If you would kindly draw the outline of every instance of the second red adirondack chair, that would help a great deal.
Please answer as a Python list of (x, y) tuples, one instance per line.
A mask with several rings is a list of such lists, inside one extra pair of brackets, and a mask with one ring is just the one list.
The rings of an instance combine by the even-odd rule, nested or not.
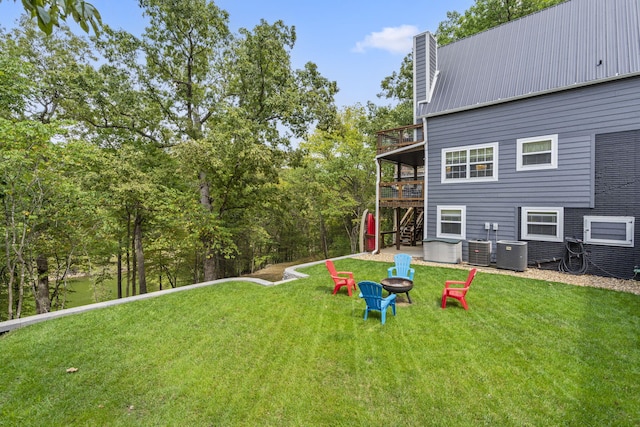
[(346, 286), (349, 297), (352, 295), (352, 290), (356, 290), (356, 283), (352, 272), (337, 272), (335, 266), (331, 260), (326, 260), (326, 266), (335, 284), (333, 292), (334, 296), (342, 286)]
[[(478, 270), (474, 268), (469, 273), (466, 281), (446, 281), (442, 296), (442, 308), (444, 309), (446, 306), (446, 298), (453, 298), (459, 300), (465, 310), (468, 310), (468, 306), (465, 297), (474, 278)], [(449, 287), (455, 284), (464, 285), (464, 287)]]

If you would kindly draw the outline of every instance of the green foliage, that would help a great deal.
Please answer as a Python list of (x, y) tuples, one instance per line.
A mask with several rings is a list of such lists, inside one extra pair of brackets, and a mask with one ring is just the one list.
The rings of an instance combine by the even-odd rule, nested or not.
[(56, 167), (50, 169), (53, 173), (51, 187), (43, 204), (43, 216), (47, 219), (38, 233), (37, 243), (33, 249), (36, 253), (45, 255), (50, 260), (48, 275), (50, 279), (52, 305), (58, 309), (65, 307), (64, 303), (66, 296), (65, 280), (73, 271), (85, 271), (91, 274), (98, 273), (105, 268), (105, 262), (116, 249), (105, 214), (104, 201), (86, 181), (91, 173), (84, 160), (97, 153), (91, 153), (90, 146), (83, 142), (77, 142), (72, 144), (53, 144), (52, 149), (52, 159)]
[[(290, 159), (291, 137), (304, 138), (315, 127), (326, 132), (337, 132), (334, 99), (337, 84), (323, 77), (311, 61), (301, 69), (293, 69), (290, 56), (296, 42), (295, 28), (280, 22), (260, 21), (255, 27), (232, 34), (228, 28), (229, 14), (207, 0), (146, 0), (139, 3), (150, 22), (142, 37), (104, 27), (91, 41), (74, 35), (61, 24), (64, 17), (82, 18), (67, 8), (74, 2), (30, 2), (53, 12), (46, 26), (61, 26), (47, 37), (28, 19), (23, 19), (19, 28), (0, 35), (0, 117), (28, 126), (58, 124), (64, 132), (51, 132), (39, 140), (47, 150), (42, 157), (47, 179), (38, 200), (26, 190), (27, 176), (20, 185), (21, 201), (37, 202), (40, 210), (27, 209), (34, 224), (24, 248), (29, 257), (19, 262), (28, 274), (19, 289), (25, 308), (31, 301), (28, 290), (33, 284), (36, 256), (48, 260), (50, 295), (56, 309), (65, 306), (67, 277), (74, 271), (92, 274), (92, 280), (114, 274), (113, 260), (122, 256), (125, 287), (133, 292), (134, 280), (142, 281), (145, 273), (150, 277), (150, 288), (161, 282), (175, 287), (206, 278), (196, 270), (213, 259), (218, 277), (240, 274), (272, 259), (306, 256), (318, 252), (317, 241), (308, 221), (306, 201), (291, 193), (278, 193), (290, 184), (278, 182), (286, 173), (285, 162)], [(24, 146), (15, 151), (15, 162), (28, 169), (30, 160), (39, 153)], [(353, 227), (353, 219), (330, 219), (330, 233), (344, 235), (344, 227)], [(340, 251), (350, 252), (350, 240), (323, 236), (335, 240)], [(371, 203), (371, 189), (363, 189), (357, 204)], [(354, 172), (364, 162), (353, 152)], [(347, 154), (340, 154), (344, 170), (350, 168)], [(75, 2), (88, 13), (92, 13), (89, 3)], [(9, 286), (2, 286), (1, 298), (8, 299)], [(4, 285), (18, 276), (4, 274)], [(292, 214), (290, 202), (300, 209)], [(360, 118), (359, 129), (367, 127)]]
[(231, 76), (229, 90), (233, 103), (239, 105), (244, 112), (246, 120), (256, 122), (264, 127), (264, 140), (274, 146), (280, 144), (289, 146), (288, 134), (279, 137), (278, 126), (284, 127), (297, 137), (304, 137), (312, 123), (319, 123), (320, 127), (327, 127), (332, 121), (335, 115), (333, 97), (337, 91), (336, 83), (328, 80), (320, 75), (315, 64), (308, 62), (302, 70), (293, 70), (291, 66), (290, 50), (294, 47), (296, 39), (295, 28), (286, 26), (282, 21), (276, 21), (272, 25), (263, 20), (252, 31), (242, 28), (233, 48), (233, 57), (229, 65)]
[(447, 20), (441, 22), (435, 34), (439, 45), (443, 46), (450, 43), (522, 17), (565, 1), (567, 0), (476, 0), (475, 4), (462, 14), (455, 11), (447, 11)]
[(51, 139), (60, 139), (65, 133), (61, 131), (61, 124), (43, 124), (36, 121), (8, 121), (0, 118), (0, 144), (2, 156), (0, 163), (0, 191), (3, 207), (1, 215), (6, 257), (4, 266), (7, 273), (3, 278), (3, 284), (10, 300), (8, 318), (33, 313), (21, 306), (30, 300), (24, 297), (24, 291), (32, 289), (36, 280), (34, 269), (35, 258), (43, 253), (51, 262), (51, 269), (47, 274), (52, 280), (52, 299), (60, 301), (61, 282), (73, 266), (80, 264), (85, 254), (89, 252), (96, 256), (108, 249), (107, 240), (97, 242), (103, 231), (98, 201), (92, 191), (83, 187), (82, 182), (85, 178), (77, 149), (78, 144), (69, 146), (51, 143)]
[(50, 171), (56, 164), (51, 162), (52, 153), (49, 139), (57, 132), (55, 127), (33, 122), (15, 122), (0, 118), (0, 198), (2, 205), (0, 216), (4, 239), (3, 243), (4, 263), (3, 287), (7, 289), (7, 318), (20, 317), (23, 308), (24, 292), (30, 285), (33, 273), (32, 269), (28, 268), (28, 259), (39, 230), (47, 220), (44, 215), (45, 201), (49, 192), (54, 191), (54, 174)]
[(94, 32), (98, 34), (102, 23), (100, 13), (93, 5), (83, 0), (22, 0), (25, 11), (29, 13), (32, 18), (36, 17), (39, 28), (48, 35), (51, 35), (54, 26), (58, 27), (61, 25), (60, 21), (65, 21), (70, 16), (85, 32), (89, 32), (89, 24)]
[(400, 101), (409, 101), (413, 99), (413, 86), (412, 82), (413, 76), (413, 63), (412, 54), (408, 54), (402, 61), (399, 72), (393, 72), (391, 76), (386, 77), (381, 83), (382, 92), (378, 96), (382, 96)]
[(244, 122), (242, 114), (236, 114), (239, 110), (230, 110), (224, 119), (220, 119), (217, 127), (209, 132), (205, 138), (187, 141), (175, 148), (176, 158), (180, 166), (180, 170), (190, 182), (196, 182), (202, 175), (206, 176), (209, 191), (208, 196), (211, 210), (205, 210), (202, 206), (193, 208), (198, 214), (199, 234), (214, 244), (216, 252), (226, 258), (238, 256), (238, 246), (247, 234), (260, 234), (260, 230), (255, 230), (253, 212), (269, 200), (271, 193), (268, 188), (277, 178), (277, 172), (282, 160), (282, 154), (277, 150), (262, 144), (259, 138), (260, 127), (254, 123), (254, 128), (249, 127), (252, 122)]
[[(177, 139), (186, 137), (197, 139), (202, 138), (204, 125), (218, 110), (226, 88), (221, 84), (225, 72), (223, 57), (231, 37), (227, 26), (228, 14), (213, 3), (203, 0), (191, 0), (179, 2), (163, 0), (146, 0), (139, 3), (145, 13), (149, 18), (150, 24), (145, 30), (142, 40), (137, 40), (131, 36), (121, 32), (116, 34), (119, 38), (128, 37), (132, 39), (137, 51), (146, 63), (140, 64), (138, 55), (126, 58), (125, 65), (137, 72), (137, 78), (145, 89), (142, 94), (148, 103), (159, 106), (158, 112), (162, 118), (178, 128)], [(113, 47), (127, 53), (129, 47), (125, 44), (119, 43)]]
[[(273, 240), (263, 226), (273, 221), (263, 218), (266, 206), (272, 207), (278, 178), (290, 134), (303, 135), (313, 123), (327, 124), (332, 120), (335, 83), (325, 80), (311, 62), (299, 71), (291, 68), (290, 52), (295, 42), (295, 30), (279, 21), (271, 25), (263, 21), (251, 31), (243, 29), (237, 37), (227, 30), (228, 13), (203, 0), (180, 2), (153, 0), (139, 3), (151, 22), (142, 38), (106, 27), (92, 45), (64, 29), (45, 37), (26, 19), (19, 28), (0, 38), (4, 74), (0, 72), (1, 116), (14, 119), (28, 119), (43, 123), (69, 118), (64, 126), (67, 132), (52, 148), (51, 159), (61, 167), (51, 168), (51, 179), (58, 182), (59, 193), (47, 193), (42, 195), (42, 221), (30, 242), (29, 251), (46, 253), (51, 270), (51, 298), (62, 306), (65, 300), (65, 277), (72, 269), (102, 274), (118, 253), (127, 259), (126, 286), (133, 285), (131, 251), (140, 247), (140, 260), (152, 278), (176, 286), (202, 279), (193, 268), (214, 257), (219, 257), (220, 275), (237, 274), (253, 266), (252, 257), (266, 259), (255, 246), (270, 245)], [(141, 228), (141, 242), (133, 244), (134, 225)], [(92, 50), (104, 56), (105, 61), (96, 66)], [(23, 262), (28, 271), (33, 267), (28, 259)]]
[[(341, 233), (329, 233), (334, 239), (342, 233), (347, 239), (348, 246), (331, 248), (331, 253), (345, 254), (358, 252), (359, 225), (364, 209), (372, 209), (375, 204), (375, 149), (368, 141), (364, 131), (368, 120), (363, 107), (356, 106), (345, 109), (339, 113), (337, 122), (331, 131), (318, 130), (299, 146), (307, 153), (304, 165), (298, 172), (298, 176), (294, 180), (298, 181), (298, 190), (307, 196), (311, 212), (321, 229), (330, 229), (341, 230)], [(327, 240), (327, 236), (323, 236), (322, 240)]]
[[(50, 425), (387, 425), (609, 425), (632, 426), (640, 422), (640, 348), (637, 331), (640, 326), (638, 295), (485, 273), (479, 273), (468, 296), (469, 312), (452, 301), (444, 311), (438, 304), (445, 279), (465, 279), (465, 270), (416, 266), (415, 288), (411, 293), (413, 304), (399, 303), (396, 317), (389, 314), (383, 327), (376, 312), (363, 321), (364, 302), (355, 296), (349, 298), (343, 291), (334, 297), (324, 264), (304, 269), (310, 278), (271, 287), (232, 282), (120, 305), (30, 326), (0, 337), (0, 418), (8, 425), (40, 425), (45, 418)], [(336, 268), (354, 272), (357, 280), (382, 278), (391, 264), (356, 260), (336, 261)]]
[(4, 46), (0, 45), (0, 76), (0, 117), (7, 119), (18, 116), (24, 111), (27, 97), (32, 87), (24, 72), (23, 67), (29, 67), (29, 65), (22, 64), (18, 58), (11, 56)]
[(18, 84), (14, 89), (24, 87), (19, 92), (22, 98), (19, 110), (15, 110), (12, 117), (19, 119), (31, 119), (45, 123), (70, 117), (75, 100), (84, 98), (77, 88), (82, 75), (95, 57), (86, 41), (74, 35), (66, 28), (50, 36), (46, 36), (35, 28), (32, 22), (22, 19), (21, 26), (6, 34), (1, 34), (0, 45), (4, 55), (11, 58), (18, 68), (14, 77)]
[[(87, 108), (92, 125), (102, 124), (113, 134), (134, 135), (140, 139), (169, 149), (194, 197), (200, 204), (196, 229), (200, 241), (205, 280), (226, 275), (223, 264), (229, 257), (242, 256), (240, 248), (248, 235), (261, 236), (264, 232), (255, 222), (256, 213), (267, 203), (284, 158), (283, 148), (288, 146), (291, 135), (301, 136), (315, 123), (326, 123), (332, 119), (335, 84), (322, 77), (311, 62), (302, 70), (292, 70), (290, 52), (295, 43), (295, 29), (279, 21), (269, 24), (263, 21), (251, 30), (241, 29), (238, 35), (232, 35), (227, 28), (228, 14), (210, 2), (194, 0), (179, 3), (162, 0), (140, 2), (151, 23), (140, 40), (122, 31), (105, 30), (105, 35), (98, 44), (111, 64), (101, 70), (110, 86), (105, 90), (100, 88), (99, 78), (92, 78), (96, 88)], [(140, 114), (130, 117), (130, 100)], [(125, 86), (140, 88), (134, 92)], [(115, 96), (104, 98), (104, 92)]]

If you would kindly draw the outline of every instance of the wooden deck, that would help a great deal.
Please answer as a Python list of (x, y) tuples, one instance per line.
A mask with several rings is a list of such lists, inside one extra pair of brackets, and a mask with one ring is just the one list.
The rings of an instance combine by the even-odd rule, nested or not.
[(424, 207), (424, 196), (425, 182), (422, 180), (413, 180), (411, 181), (398, 181), (394, 182), (380, 183), (380, 197), (379, 201), (380, 207), (402, 207), (406, 208), (413, 207)]
[(416, 124), (398, 128), (390, 129), (377, 132), (377, 154), (381, 154), (424, 141), (423, 124)]

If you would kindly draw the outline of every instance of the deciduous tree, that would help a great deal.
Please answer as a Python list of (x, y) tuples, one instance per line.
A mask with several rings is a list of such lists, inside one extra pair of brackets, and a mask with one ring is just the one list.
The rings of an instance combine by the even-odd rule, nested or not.
[[(178, 3), (166, 0), (146, 0), (140, 2), (151, 23), (142, 38), (138, 39), (127, 33), (104, 30), (110, 37), (102, 44), (106, 56), (114, 65), (131, 70), (135, 86), (142, 90), (138, 99), (142, 111), (157, 111), (162, 128), (158, 140), (167, 149), (186, 144), (185, 150), (180, 151), (185, 158), (192, 158), (191, 152), (202, 152), (207, 154), (190, 165), (197, 166), (188, 177), (190, 181), (195, 177), (202, 214), (211, 219), (201, 221), (203, 280), (212, 280), (223, 274), (219, 267), (221, 261), (236, 250), (226, 239), (244, 218), (238, 212), (260, 203), (260, 188), (277, 177), (275, 172), (281, 163), (282, 155), (277, 152), (288, 144), (289, 135), (302, 135), (313, 123), (324, 123), (332, 118), (332, 101), (337, 86), (322, 77), (313, 63), (307, 64), (303, 70), (292, 70), (289, 52), (295, 42), (295, 31), (281, 22), (270, 24), (263, 21), (251, 31), (242, 28), (238, 37), (231, 36), (227, 27), (228, 14), (209, 2), (202, 0), (191, 0)], [(229, 130), (231, 124), (238, 129)]]
[[(354, 254), (358, 249), (360, 219), (365, 209), (374, 207), (375, 201), (375, 148), (369, 141), (364, 131), (368, 118), (362, 105), (345, 108), (339, 115), (337, 123), (331, 131), (317, 130), (305, 141), (301, 143), (301, 147), (307, 154), (302, 173), (300, 188), (308, 198), (319, 228), (323, 249), (327, 258), (333, 252), (341, 253), (346, 250)], [(330, 229), (339, 229), (348, 242), (346, 248), (338, 246), (339, 238), (332, 243), (330, 238), (334, 236)]]
[[(81, 190), (82, 179), (75, 175), (79, 170), (66, 169), (68, 165), (74, 162), (64, 143), (72, 123), (60, 121), (69, 117), (69, 104), (75, 82), (90, 58), (86, 43), (64, 30), (49, 38), (34, 29), (30, 21), (23, 19), (21, 28), (0, 36), (1, 57), (13, 72), (12, 81), (0, 79), (0, 92), (8, 94), (0, 109), (4, 118), (1, 143), (3, 158), (4, 184), (10, 186), (5, 198), (4, 221), (6, 229), (12, 236), (7, 235), (5, 241), (14, 242), (17, 227), (24, 226), (23, 238), (18, 246), (10, 244), (15, 253), (7, 252), (7, 263), (16, 263), (7, 277), (8, 283), (17, 278), (22, 284), (17, 290), (18, 299), (13, 309), (18, 317), (22, 312), (22, 288), (30, 283), (35, 299), (37, 313), (47, 312), (58, 288), (58, 275), (49, 270), (49, 261), (54, 260), (65, 265), (64, 274), (81, 254), (78, 248), (90, 246), (91, 227), (95, 225), (90, 201)], [(25, 218), (16, 221), (16, 212), (27, 212)], [(15, 276), (16, 267), (24, 271), (24, 276)], [(19, 211), (17, 206), (32, 206)], [(50, 276), (55, 278), (53, 286), (49, 281)], [(28, 283), (22, 277), (29, 277)]]

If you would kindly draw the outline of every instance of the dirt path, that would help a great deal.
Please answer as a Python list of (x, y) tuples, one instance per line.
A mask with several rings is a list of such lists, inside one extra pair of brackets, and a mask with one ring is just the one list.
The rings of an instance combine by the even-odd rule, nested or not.
[(261, 279), (273, 282), (279, 281), (283, 279), (284, 270), (289, 267), (313, 261), (315, 259), (305, 259), (297, 261), (286, 263), (271, 264), (262, 269), (255, 272), (251, 274), (247, 274), (242, 277), (249, 277)]

